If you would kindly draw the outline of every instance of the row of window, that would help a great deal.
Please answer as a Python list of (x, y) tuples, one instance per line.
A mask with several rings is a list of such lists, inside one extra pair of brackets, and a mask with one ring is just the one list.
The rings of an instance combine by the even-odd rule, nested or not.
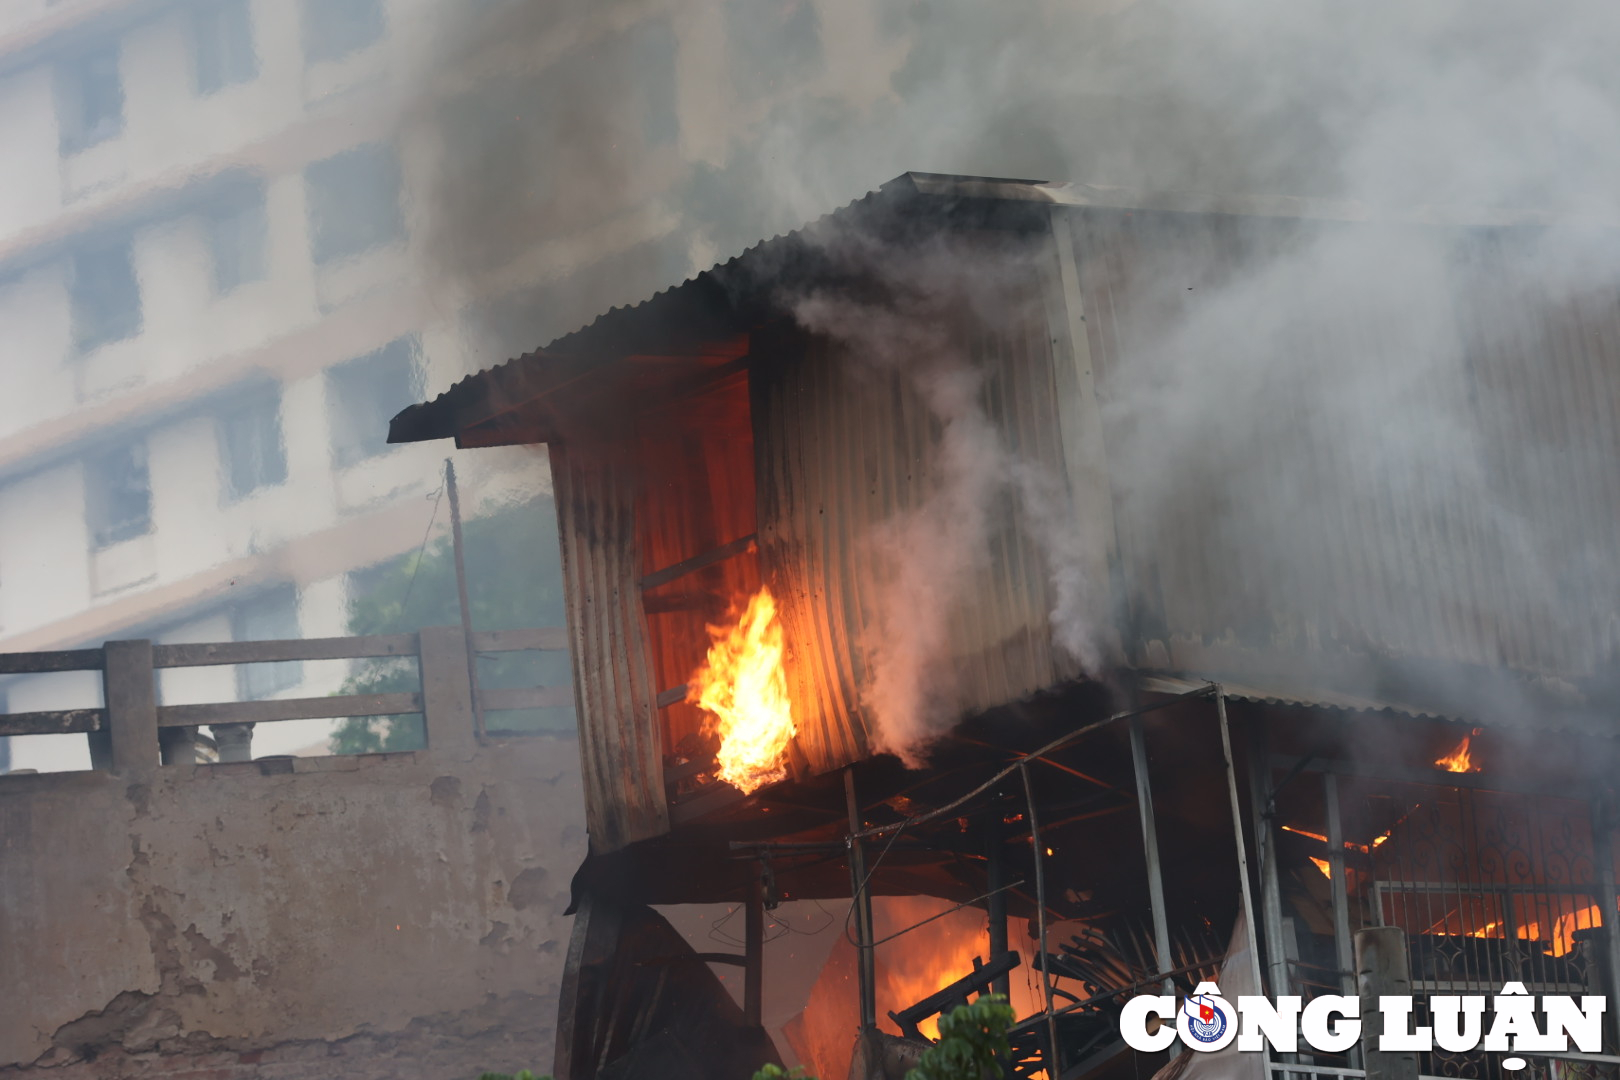
[[(320, 265), (402, 240), (405, 231), (401, 200), (402, 180), (397, 156), (387, 144), (366, 144), (309, 165), (304, 172), (312, 259)], [(74, 346), (80, 353), (139, 334), (143, 324), (140, 285), (133, 258), (133, 236), (126, 234), (87, 242), (72, 254), (69, 282)], [(269, 227), (263, 183), (234, 183), (215, 195), (202, 211), (216, 296), (268, 276)]]
[[(118, 135), (123, 130), (125, 98), (120, 70), (120, 42), (113, 38), (59, 59), (56, 65), (56, 96), (62, 154), (76, 153)], [(204, 96), (257, 78), (259, 67), (250, 0), (192, 0), (188, 16), (196, 93)], [(380, 41), (386, 29), (382, 0), (301, 0), (301, 37), (306, 62), (337, 60)]]
[[(367, 355), (330, 367), (325, 375), (334, 467), (347, 467), (385, 452), (388, 420), (420, 397), (415, 338), (400, 338)], [(255, 393), (218, 410), (216, 421), (223, 499), (230, 502), (285, 481), (288, 475), (279, 388)], [(144, 439), (110, 448), (85, 461), (86, 522), (92, 548), (98, 550), (148, 533), (152, 526), (152, 488)]]

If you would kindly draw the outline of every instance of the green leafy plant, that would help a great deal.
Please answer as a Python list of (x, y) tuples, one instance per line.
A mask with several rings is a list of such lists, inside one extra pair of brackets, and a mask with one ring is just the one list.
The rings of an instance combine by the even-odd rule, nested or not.
[[(561, 574), (554, 509), (547, 497), (465, 522), (464, 552), (473, 625), (478, 630), (560, 626), (564, 623)], [(451, 545), (447, 537), (354, 576), (348, 632), (353, 635), (389, 634), (460, 623), (460, 611)], [(330, 741), (333, 753), (346, 754), (418, 749), (425, 744), (420, 716), (347, 718)], [(485, 688), (568, 684), (567, 655), (560, 653), (508, 653), (479, 659), (479, 684)], [(365, 694), (412, 692), (419, 688), (415, 662), (401, 657), (359, 661), (340, 693)], [(547, 730), (573, 728), (571, 709), (557, 708), (497, 714), (501, 728)]]
[(1015, 1019), (1015, 1013), (1003, 995), (986, 995), (941, 1017), (939, 1024), (940, 1040), (922, 1055), (917, 1065), (907, 1073), (907, 1080), (980, 1080), (993, 1075), (998, 1060), (1004, 1060), (1010, 1051), (1007, 1034)]
[[(907, 1080), (980, 1080), (997, 1075), (998, 1061), (1004, 1060), (1010, 1052), (1007, 1034), (1015, 1019), (1015, 1013), (1003, 995), (986, 995), (941, 1017), (939, 1024), (940, 1039), (922, 1055), (917, 1065), (907, 1073)], [(754, 1074), (753, 1080), (815, 1080), (801, 1070), (787, 1071), (776, 1065), (767, 1065)]]

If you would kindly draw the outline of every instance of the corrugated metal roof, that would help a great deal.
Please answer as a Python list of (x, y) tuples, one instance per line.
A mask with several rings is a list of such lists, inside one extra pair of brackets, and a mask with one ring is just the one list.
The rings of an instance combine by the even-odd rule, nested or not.
[(433, 400), (406, 408), (391, 421), (388, 442), (397, 443), (452, 437), (481, 415), (511, 407), (547, 392), (555, 380), (554, 370), (570, 357), (588, 357), (592, 363), (610, 362), (625, 354), (650, 349), (667, 350), (672, 335), (700, 341), (705, 334), (722, 335), (761, 301), (760, 289), (791, 275), (812, 250), (806, 242), (825, 226), (849, 222), (863, 211), (898, 205), (918, 194), (914, 174), (906, 174), (798, 229), (759, 242), (738, 255), (635, 304), (611, 308), (579, 328), (534, 351), (462, 379)]
[(811, 253), (818, 230), (849, 222), (866, 211), (891, 211), (924, 199), (941, 205), (971, 200), (1056, 206), (1336, 221), (1510, 226), (1562, 223), (1563, 219), (1535, 210), (1463, 209), (1448, 206), (1378, 207), (1356, 202), (1313, 198), (1154, 191), (1082, 183), (992, 178), (909, 172), (795, 230), (761, 241), (734, 257), (637, 303), (612, 308), (539, 349), (462, 379), (433, 400), (408, 407), (391, 422), (388, 441), (398, 443), (452, 437), (476, 417), (499, 412), (548, 392), (558, 375), (552, 369), (564, 356), (591, 357), (598, 362), (636, 351), (635, 344), (655, 343), (665, 347), (675, 332), (693, 336), (719, 332), (721, 322), (746, 315), (749, 307), (760, 302), (759, 283), (779, 281), (790, 274), (796, 261)]
[[(1446, 715), (1408, 704), (1337, 693), (1320, 689), (1303, 690), (1260, 687), (1222, 681), (1218, 684), (1227, 698), (1263, 704), (1310, 707), (1361, 713), (1391, 712), (1415, 718), (1451, 720), (1468, 719), (1463, 717)], [(1143, 674), (1138, 685), (1143, 692), (1171, 695), (1187, 694), (1214, 684), (1216, 680), (1173, 675)]]

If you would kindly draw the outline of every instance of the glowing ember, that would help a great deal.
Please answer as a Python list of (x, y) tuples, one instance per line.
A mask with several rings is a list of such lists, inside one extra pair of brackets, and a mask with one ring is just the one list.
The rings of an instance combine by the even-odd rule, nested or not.
[(1328, 838), (1327, 836), (1289, 825), (1282, 825), (1283, 830), (1323, 842), (1327, 842)]
[(747, 793), (786, 777), (785, 755), (789, 740), (796, 734), (783, 664), (784, 640), (774, 598), (764, 586), (751, 599), (733, 627), (708, 627), (712, 640), (704, 666), (690, 678), (687, 700), (707, 712), (706, 731), (716, 732), (722, 741), (717, 756), (717, 777)]
[(1436, 760), (1434, 765), (1452, 773), (1471, 773), (1481, 771), (1481, 766), (1472, 762), (1470, 751), (1471, 738), (1480, 733), (1480, 729), (1474, 728), (1470, 735), (1464, 737), (1460, 744), (1449, 754)]
[(1331, 879), (1332, 875), (1330, 862), (1328, 860), (1315, 857), (1310, 857), (1310, 861), (1317, 867), (1324, 877)]

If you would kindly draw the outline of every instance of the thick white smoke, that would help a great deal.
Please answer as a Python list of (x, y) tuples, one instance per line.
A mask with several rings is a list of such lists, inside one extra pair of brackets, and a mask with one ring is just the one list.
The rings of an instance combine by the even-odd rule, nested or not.
[[(1620, 222), (1620, 7), (1603, 0), (1536, 3), (1501, 0), (1202, 0), (1076, 0), (993, 6), (966, 0), (765, 3), (684, 2), (615, 8), (626, 27), (662, 17), (686, 57), (670, 86), (682, 129), (674, 144), (650, 149), (618, 136), (645, 105), (656, 67), (610, 52), (604, 64), (555, 67), (533, 109), (497, 111), (462, 135), (460, 156), (428, 198), (427, 215), (477, 259), (450, 262), (452, 275), (570, 233), (578, 207), (600, 220), (605, 196), (668, 216), (656, 253), (672, 271), (639, 293), (827, 211), (905, 170), (1075, 180), (1162, 192), (1320, 197), (1356, 202), (1363, 217), (1414, 222), (1437, 213), (1487, 220), (1499, 208), (1568, 221)], [(1528, 424), (1488, 424), (1473, 407), (1470, 350), (1537, 351), (1535, 338), (1478, 319), (1470, 342), (1459, 331), (1457, 256), (1395, 228), (1284, 233), (1237, 224), (1246, 254), (1236, 275), (1188, 256), (1153, 268), (1158, 280), (1145, 293), (1161, 310), (1099, 387), (1113, 437), (1107, 449), (1124, 521), (1141, 535), (1184, 529), (1192, 512), (1212, 554), (1241, 553), (1252, 582), (1216, 561), (1234, 610), (1276, 588), (1322, 633), (1342, 606), (1387, 644), (1415, 648), (1440, 631), (1468, 637), (1557, 622), (1573, 591), (1620, 598), (1610, 548), (1579, 521), (1571, 498), (1528, 499), (1512, 479), (1574, 450)], [(885, 342), (933, 357), (913, 374), (943, 426), (936, 496), (889, 526), (875, 543), (893, 554), (893, 610), (870, 692), (889, 747), (914, 760), (919, 742), (951, 717), (938, 669), (951, 588), (981, 557), (990, 502), (1018, 490), (1026, 509), (1053, 505), (993, 438), (970, 366), (945, 342), (919, 342), (901, 310), (832, 311), (823, 298), (800, 305), (800, 318), (885, 356)], [(1531, 251), (1547, 310), (1614, 297), (1620, 278), (1612, 235), (1580, 226), (1542, 233)], [(1032, 515), (1052, 571), (1059, 639), (1086, 663), (1096, 664), (1097, 591), (1063, 543), (1067, 523)], [(626, 299), (632, 277), (658, 262), (648, 248), (621, 273), (565, 294), (503, 349), (514, 353)], [(1386, 514), (1390, 491), (1401, 496), (1410, 552), (1344, 552), (1340, 521)], [(563, 43), (587, 14), (569, 7), (548, 21), (519, 3), (510, 18), (540, 43)], [(1352, 595), (1342, 568), (1353, 558), (1379, 558), (1390, 595)], [(1490, 524), (1479, 547), (1452, 551), (1457, 507), (1479, 507)], [(780, 13), (787, 35), (744, 36), (742, 8)], [(1510, 605), (1479, 583), (1509, 577), (1520, 584)], [(744, 92), (746, 70), (784, 73), (757, 93)], [(504, 186), (493, 177), (543, 174), (548, 188)], [(1592, 659), (1618, 643), (1598, 636)]]

